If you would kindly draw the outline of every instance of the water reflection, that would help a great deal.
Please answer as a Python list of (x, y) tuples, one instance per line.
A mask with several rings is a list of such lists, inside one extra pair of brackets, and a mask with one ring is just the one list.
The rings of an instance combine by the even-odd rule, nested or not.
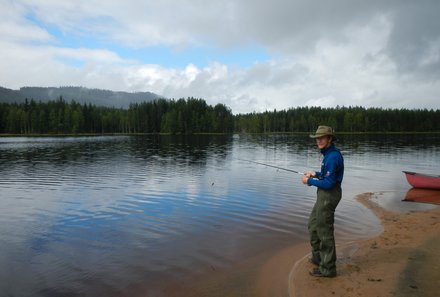
[(397, 192), (379, 192), (374, 195), (371, 199), (378, 204), (383, 208), (389, 211), (396, 212), (406, 213), (412, 211), (422, 211), (432, 209), (436, 207), (436, 206), (432, 204), (420, 203), (406, 203), (401, 201), (405, 201), (407, 200), (402, 198), (406, 197), (405, 192), (395, 191)]
[(425, 203), (436, 204), (440, 205), (440, 191), (438, 190), (422, 189), (415, 188), (411, 188), (406, 194), (404, 200), (402, 201), (412, 202)]
[[(307, 135), (250, 135), (152, 136), (13, 138), (0, 138), (0, 292), (7, 296), (68, 296), (125, 295), (129, 287), (141, 285), (147, 292), (161, 296), (161, 289), (168, 280), (187, 280), (208, 270), (232, 267), (241, 258), (259, 254), (307, 239), (307, 219), (315, 198), (315, 190), (300, 183), (299, 176), (239, 160), (248, 159), (301, 171), (319, 168), (320, 155)], [(390, 191), (404, 194), (408, 187), (401, 170), (434, 172), (439, 161), (437, 149), (440, 142), (437, 136), (342, 136), (338, 144), (344, 153), (346, 164), (343, 200), (336, 211), (337, 240), (367, 237), (380, 230), (377, 219), (353, 198), (356, 194), (368, 191)]]

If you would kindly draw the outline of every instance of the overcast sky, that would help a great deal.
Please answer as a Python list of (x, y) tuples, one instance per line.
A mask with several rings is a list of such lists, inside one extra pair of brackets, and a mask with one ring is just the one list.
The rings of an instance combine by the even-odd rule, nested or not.
[(224, 103), (236, 113), (281, 109), (299, 106), (356, 106), (394, 108), (440, 108), (440, 1), (436, 0), (331, 0), (308, 1), (304, 0), (218, 0), (214, 1), (194, 0), (77, 0), (73, 1), (53, 0), (0, 0), (0, 86), (17, 89), (23, 86), (80, 86), (121, 91), (150, 91), (169, 98), (194, 97), (205, 99), (209, 104)]

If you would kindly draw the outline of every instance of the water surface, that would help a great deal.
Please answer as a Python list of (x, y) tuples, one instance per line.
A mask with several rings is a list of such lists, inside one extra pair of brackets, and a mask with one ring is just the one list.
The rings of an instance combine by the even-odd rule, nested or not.
[[(264, 253), (307, 240), (307, 219), (314, 202), (316, 189), (301, 184), (299, 175), (240, 160), (247, 159), (301, 171), (320, 168), (321, 156), (308, 136), (282, 135), (267, 136), (231, 135), (227, 136), (127, 136), (0, 138), (0, 294), (6, 296), (129, 296), (139, 286), (151, 296), (167, 296), (162, 290), (168, 282), (179, 280), (192, 281), (207, 271), (233, 268), (241, 259)], [(398, 208), (409, 187), (401, 170), (438, 174), (440, 137), (435, 135), (371, 136), (342, 136), (338, 145), (344, 154), (346, 170), (343, 186), (343, 199), (336, 212), (336, 236), (339, 241), (364, 238), (380, 232), (381, 228), (377, 219), (354, 199), (356, 194), (377, 191), (393, 193), (393, 207)], [(411, 209), (423, 209), (423, 205), (412, 203)]]

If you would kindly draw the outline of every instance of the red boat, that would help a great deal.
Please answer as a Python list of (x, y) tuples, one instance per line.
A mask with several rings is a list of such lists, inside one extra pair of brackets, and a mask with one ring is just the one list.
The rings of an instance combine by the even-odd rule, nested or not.
[(432, 189), (440, 190), (440, 175), (431, 175), (412, 172), (403, 171), (409, 184), (415, 188), (419, 188)]

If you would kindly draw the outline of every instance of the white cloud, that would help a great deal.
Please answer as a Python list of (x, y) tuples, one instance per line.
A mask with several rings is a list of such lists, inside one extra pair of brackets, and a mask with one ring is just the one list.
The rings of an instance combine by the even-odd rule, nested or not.
[(45, 30), (36, 26), (22, 16), (26, 14), (26, 10), (22, 6), (11, 1), (2, 1), (0, 4), (0, 36), (2, 41), (31, 43), (29, 42), (49, 42), (54, 41), (53, 37)]
[[(270, 3), (260, 0), (224, 1), (210, 2), (193, 0), (183, 1), (137, 1), (133, 0), (119, 1), (91, 0), (87, 1), (24, 0), (0, 2), (0, 81), (3, 86), (13, 88), (29, 85), (49, 86), (72, 85), (130, 91), (152, 91), (167, 97), (177, 98), (191, 96), (205, 98), (210, 104), (225, 103), (235, 112), (247, 112), (307, 105), (333, 106), (338, 105), (353, 105), (395, 107), (440, 107), (438, 96), (440, 92), (440, 19), (435, 15), (440, 5), (438, 1), (418, 1), (417, 4), (397, 1), (357, 1), (353, 0), (317, 1), (291, 1), (275, 0)], [(65, 38), (98, 40), (97, 44), (116, 44), (121, 47), (141, 49), (148, 46), (157, 45), (174, 48), (178, 57), (179, 49), (207, 46), (231, 51), (256, 44), (270, 53), (271, 59), (259, 61), (248, 67), (239, 67), (213, 60), (204, 65), (192, 63), (180, 68), (145, 63), (120, 54), (110, 48), (82, 45), (66, 45), (47, 28), (53, 28)]]

